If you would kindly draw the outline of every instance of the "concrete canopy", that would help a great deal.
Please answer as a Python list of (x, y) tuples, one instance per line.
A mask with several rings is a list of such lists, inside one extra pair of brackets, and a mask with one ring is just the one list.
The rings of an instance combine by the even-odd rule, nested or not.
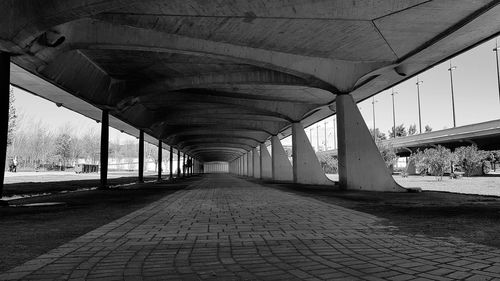
[[(475, 1), (458, 0), (344, 1), (310, 1), (258, 0), (254, 1), (136, 0), (17, 0), (0, 2), (0, 50), (12, 54), (11, 60), (20, 70), (11, 74), (13, 83), (57, 103), (49, 87), (42, 88), (34, 86), (33, 79), (43, 79), (60, 88), (64, 92), (100, 109), (107, 109), (118, 122), (113, 126), (128, 132), (137, 128), (203, 161), (231, 161), (276, 134), (289, 135), (290, 123), (300, 121), (306, 126), (335, 113), (336, 94), (350, 93), (356, 102), (362, 100), (500, 32), (500, 7), (498, 1), (479, 0)], [(78, 102), (70, 102), (63, 105), (98, 121), (98, 110)]]

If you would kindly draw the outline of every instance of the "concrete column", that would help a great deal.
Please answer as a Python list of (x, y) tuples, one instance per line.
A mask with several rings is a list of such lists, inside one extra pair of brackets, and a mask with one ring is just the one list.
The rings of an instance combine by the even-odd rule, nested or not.
[(144, 172), (144, 133), (141, 129), (139, 132), (139, 142), (138, 169), (138, 181), (140, 182), (144, 182), (143, 174)]
[(170, 170), (169, 171), (170, 175), (169, 177), (171, 181), (173, 178), (173, 148), (174, 147), (170, 146), (169, 153), (169, 166)]
[(185, 177), (186, 175), (186, 155), (187, 154), (183, 153), (182, 160), (182, 177)]
[(257, 150), (257, 148), (254, 148), (252, 152), (253, 156), (253, 177), (259, 179), (260, 179), (260, 156)]
[(247, 161), (248, 155), (246, 152), (243, 156), (243, 174), (241, 175), (246, 176), (247, 176), (248, 170), (247, 166), (248, 164), (248, 159)]
[(8, 53), (0, 52), (0, 97), (1, 101), (0, 104), (3, 104), (3, 110), (1, 110), (2, 114), (0, 122), (0, 178), (0, 205), (8, 205), (7, 203), (1, 200), (3, 194), (4, 176), (6, 160), (7, 151), (8, 135), (9, 113), (10, 85), (10, 56)]
[(265, 143), (261, 143), (260, 146), (260, 178), (263, 179), (271, 179), (272, 177), (272, 164), (271, 157)]
[(107, 182), (108, 164), (108, 160), (109, 154), (108, 156), (109, 140), (109, 115), (107, 110), (102, 111), (101, 127), (101, 131), (100, 164), (100, 188), (107, 188), (108, 186)]
[(388, 169), (387, 169), (378, 149), (351, 95), (346, 94), (342, 95), (337, 95), (336, 103), (338, 136), (339, 181), (340, 188), (349, 189), (373, 191), (407, 191), (396, 183)]
[(177, 150), (177, 178), (180, 178), (181, 174), (180, 166), (181, 160), (180, 161), (181, 156), (181, 152), (178, 148)]
[(253, 154), (251, 150), (247, 152), (247, 176), (249, 177), (253, 177)]
[(335, 183), (327, 178), (321, 166), (313, 148), (309, 141), (301, 123), (297, 122), (292, 124), (292, 135), (293, 157), (293, 179), (295, 183), (321, 185), (332, 185)]
[(160, 181), (162, 180), (162, 142), (163, 141), (159, 140), (158, 147), (158, 176), (157, 180)]
[(271, 140), (272, 148), (272, 176), (273, 180), (278, 181), (293, 181), (293, 168), (279, 139), (277, 136), (272, 136)]

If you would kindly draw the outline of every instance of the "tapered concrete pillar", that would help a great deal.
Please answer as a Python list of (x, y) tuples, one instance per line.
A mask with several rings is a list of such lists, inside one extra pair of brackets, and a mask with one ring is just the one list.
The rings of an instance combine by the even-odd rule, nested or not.
[(170, 176), (169, 177), (171, 181), (173, 178), (173, 148), (174, 147), (170, 146), (169, 153), (169, 169), (170, 167), (169, 172)]
[(181, 152), (178, 148), (177, 150), (177, 178), (180, 178), (181, 174), (180, 166), (181, 160)]
[(253, 177), (253, 155), (252, 150), (251, 150), (247, 152), (247, 176), (249, 177)]
[(261, 143), (263, 144), (260, 144), (260, 178), (263, 179), (271, 179), (272, 177), (272, 164), (271, 157), (265, 143)]
[(158, 147), (158, 175), (157, 180), (160, 181), (162, 180), (162, 142), (163, 141), (159, 140)]
[(1, 110), (0, 125), (0, 192), (0, 205), (8, 205), (7, 203), (2, 201), (4, 180), (4, 176), (6, 160), (8, 139), (9, 110), (10, 88), (10, 55), (4, 52), (0, 52), (0, 97), (3, 110)]
[(100, 188), (107, 188), (108, 186), (107, 182), (108, 164), (108, 160), (109, 154), (108, 156), (109, 140), (109, 115), (107, 110), (102, 110), (101, 127), (101, 132), (100, 155)]
[(141, 129), (139, 132), (139, 146), (138, 165), (138, 181), (140, 182), (144, 182), (143, 174), (144, 172), (144, 133)]
[(345, 94), (343, 95), (338, 95), (336, 99), (338, 138), (339, 183), (341, 188), (348, 189), (375, 191), (407, 191), (397, 184), (388, 170), (372, 137), (351, 95)]
[(293, 177), (294, 183), (319, 185), (332, 185), (335, 183), (327, 178), (319, 162), (314, 150), (309, 141), (301, 123), (297, 122), (298, 123), (292, 123), (292, 136), (293, 158)]
[(280, 141), (277, 136), (272, 136), (271, 140), (272, 150), (272, 177), (274, 181), (293, 181), (293, 171), (292, 166)]
[(254, 148), (252, 152), (253, 158), (253, 177), (259, 179), (260, 179), (260, 156), (257, 148)]

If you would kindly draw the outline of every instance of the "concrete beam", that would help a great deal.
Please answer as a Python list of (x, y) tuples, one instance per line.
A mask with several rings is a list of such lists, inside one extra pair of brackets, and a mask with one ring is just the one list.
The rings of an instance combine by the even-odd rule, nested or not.
[(272, 177), (272, 162), (271, 157), (265, 143), (261, 143), (260, 146), (260, 173), (261, 179), (271, 179)]
[(311, 145), (303, 128), (302, 124), (297, 122), (292, 124), (292, 135), (293, 157), (293, 179), (295, 183), (317, 185), (332, 185), (335, 183), (327, 178)]
[(274, 135), (271, 139), (272, 149), (272, 177), (274, 181), (293, 181), (293, 170), (292, 166), (280, 141), (278, 137)]
[(346, 189), (373, 191), (384, 191), (401, 192), (406, 190), (397, 184), (387, 168), (359, 110), (354, 101), (351, 95), (346, 94), (337, 96), (337, 123), (338, 141), (339, 183), (341, 188)]

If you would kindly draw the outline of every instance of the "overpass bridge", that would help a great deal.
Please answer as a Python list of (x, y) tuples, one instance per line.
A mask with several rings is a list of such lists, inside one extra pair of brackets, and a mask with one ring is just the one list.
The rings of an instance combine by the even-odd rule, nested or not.
[[(0, 88), (4, 115), (0, 118), (0, 158), (5, 159), (8, 117), (8, 90), (10, 82), (33, 93), (98, 121), (102, 124), (101, 143), (101, 185), (106, 186), (109, 125), (138, 137), (141, 154), (145, 138), (185, 155), (191, 166), (190, 173), (201, 171), (204, 162), (228, 162), (230, 172), (241, 175), (306, 184), (331, 184), (323, 173), (303, 128), (337, 113), (340, 174), (340, 186), (344, 188), (384, 191), (405, 191), (392, 179), (355, 104), (497, 35), (500, 31), (500, 2), (487, 0), (322, 1), (295, 1), (273, 0), (240, 1), (80, 0), (20, 1), (0, 1)], [(287, 159), (279, 139), (292, 134), (293, 150), (293, 166)], [(271, 154), (264, 147), (265, 141), (272, 141)], [(359, 177), (358, 170), (366, 171), (365, 177)]]
[[(500, 149), (500, 120), (493, 120), (485, 122), (451, 128), (425, 133), (389, 139), (380, 142), (384, 145), (389, 145), (395, 148), (399, 156), (407, 156), (416, 150), (441, 145), (453, 149), (462, 146), (475, 144), (479, 149), (488, 150), (496, 150)], [(337, 150), (328, 150), (319, 153), (337, 155)]]

